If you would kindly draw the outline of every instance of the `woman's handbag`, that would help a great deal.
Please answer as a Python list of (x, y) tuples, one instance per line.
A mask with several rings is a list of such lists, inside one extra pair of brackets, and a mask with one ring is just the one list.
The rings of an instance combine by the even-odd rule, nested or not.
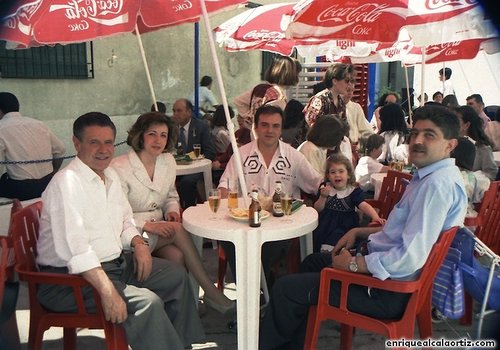
[(457, 319), (463, 316), (464, 312), (464, 289), (462, 272), (459, 267), (461, 258), (461, 250), (451, 247), (450, 247), (447, 255), (436, 275), (433, 286), (432, 299), (432, 304), (445, 316), (452, 319)]

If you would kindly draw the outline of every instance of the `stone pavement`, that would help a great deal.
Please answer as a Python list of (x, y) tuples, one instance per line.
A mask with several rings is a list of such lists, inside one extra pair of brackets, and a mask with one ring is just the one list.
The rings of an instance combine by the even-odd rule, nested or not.
[[(237, 349), (237, 338), (235, 330), (230, 329), (226, 326), (231, 319), (201, 305), (200, 310), (207, 337), (205, 343), (193, 345), (193, 349), (225, 349), (230, 350)], [(449, 339), (473, 338), (475, 331), (472, 327), (460, 326), (456, 320), (449, 320), (433, 326), (435, 339), (443, 337)], [(23, 350), (27, 348), (26, 344), (28, 335), (29, 315), (26, 289), (22, 286), (17, 308), (17, 321)], [(358, 330), (354, 339), (353, 349), (360, 350), (380, 350), (385, 349), (384, 342), (384, 337), (374, 334)], [(322, 327), (317, 349), (339, 349), (339, 338), (338, 325), (333, 322), (325, 322)], [(78, 349), (91, 349), (96, 350), (105, 349), (102, 331), (82, 329), (78, 333)], [(57, 350), (62, 349), (62, 328), (52, 328), (44, 334), (43, 350)], [(206, 267), (213, 280), (216, 281), (217, 265), (217, 253), (210, 247), (204, 247), (203, 252), (203, 259)], [(491, 329), (490, 332), (498, 335), (500, 330), (500, 316), (495, 320), (488, 318), (486, 327)], [(235, 283), (228, 283), (224, 292), (231, 298), (235, 299)]]

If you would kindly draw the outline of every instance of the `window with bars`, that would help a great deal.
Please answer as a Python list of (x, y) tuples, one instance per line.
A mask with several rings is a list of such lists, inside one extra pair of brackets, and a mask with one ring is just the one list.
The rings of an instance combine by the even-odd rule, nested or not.
[(6, 49), (6, 41), (0, 41), (0, 70), (1, 78), (51, 79), (85, 79), (94, 78), (93, 57), (93, 49), (92, 42), (75, 44), (36, 47), (22, 50), (14, 50)]

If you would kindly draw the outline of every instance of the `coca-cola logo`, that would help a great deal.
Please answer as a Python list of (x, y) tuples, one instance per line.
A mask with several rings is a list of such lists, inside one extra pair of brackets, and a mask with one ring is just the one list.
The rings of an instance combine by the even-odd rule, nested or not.
[(334, 5), (321, 12), (317, 17), (317, 21), (321, 23), (329, 21), (351, 23), (356, 23), (360, 22), (365, 23), (371, 23), (377, 20), (385, 11), (390, 6), (387, 4), (381, 4), (367, 3), (356, 7), (342, 7), (337, 4)]
[[(188, 0), (183, 0), (173, 5), (172, 7), (174, 10), (174, 12), (179, 12), (187, 10), (192, 8), (193, 6), (192, 2)], [(176, 0), (172, 0), (174, 1)]]
[(426, 49), (427, 54), (439, 54), (449, 49), (455, 48), (460, 45), (462, 41), (453, 41), (455, 42), (451, 42), (434, 45), (428, 46)]
[(354, 47), (355, 46), (355, 42), (350, 40), (337, 40), (337, 45), (340, 49), (345, 50), (350, 47)]
[(125, 23), (128, 21), (128, 13), (123, 14), (121, 13), (124, 4), (124, 0), (72, 0), (67, 2), (67, 4), (52, 4), (49, 9), (49, 12), (53, 12), (63, 10), (66, 18), (72, 22), (68, 24), (68, 29), (73, 32), (86, 30), (90, 28), (90, 21), (106, 26), (113, 26)]
[(436, 9), (438, 9), (443, 7), (450, 6), (455, 9), (458, 8), (472, 7), (478, 4), (477, 0), (426, 0), (425, 5), (426, 8), (431, 10)]
[(257, 30), (253, 30), (243, 35), (243, 40), (248, 40), (250, 41), (255, 40), (272, 41), (276, 42), (281, 41), (285, 37), (284, 33), (276, 31)]
[(111, 15), (119, 15), (123, 7), (123, 0), (75, 0), (71, 1), (68, 1), (67, 5), (51, 5), (49, 11), (50, 12), (64, 9), (66, 18), (71, 19), (87, 18), (96, 20), (100, 17), (105, 17)]
[(3, 22), (2, 25), (3, 26), (10, 29), (18, 29), (24, 34), (28, 35), (31, 27), (30, 21), (33, 14), (37, 11), (41, 4), (41, 0), (40, 0), (25, 4), (17, 9), (16, 13), (7, 16), (2, 19)]

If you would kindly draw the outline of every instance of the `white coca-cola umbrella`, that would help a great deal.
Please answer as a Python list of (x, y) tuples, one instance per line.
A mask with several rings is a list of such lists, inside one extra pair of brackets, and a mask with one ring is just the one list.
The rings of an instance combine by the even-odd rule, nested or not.
[(366, 56), (376, 49), (377, 44), (365, 42), (348, 40), (324, 40), (311, 38), (293, 39), (286, 38), (281, 23), (281, 18), (290, 14), (297, 3), (278, 3), (265, 5), (250, 9), (224, 22), (214, 29), (215, 40), (228, 51), (237, 51), (258, 50), (267, 51), (284, 55), (291, 55), (295, 48), (301, 56), (309, 56), (313, 55), (320, 56), (324, 55), (339, 56)]

